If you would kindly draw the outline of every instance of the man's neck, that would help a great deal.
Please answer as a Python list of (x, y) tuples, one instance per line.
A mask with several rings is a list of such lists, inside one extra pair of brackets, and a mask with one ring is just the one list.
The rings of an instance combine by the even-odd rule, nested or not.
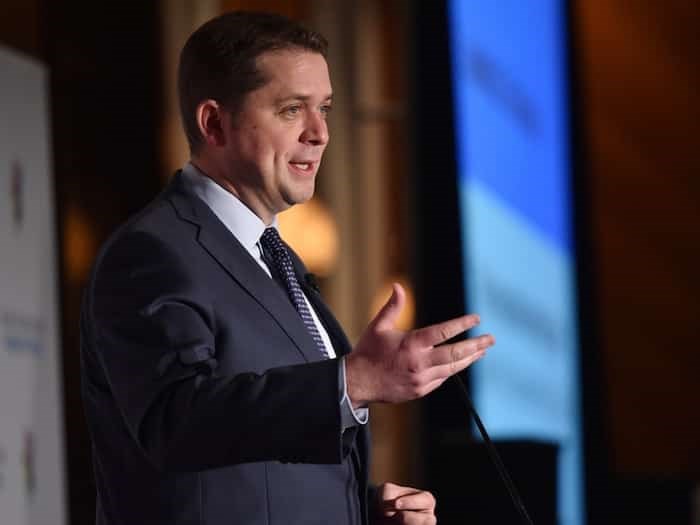
[(274, 223), (276, 215), (268, 212), (264, 206), (254, 206), (254, 199), (248, 198), (247, 192), (244, 191), (228, 179), (218, 175), (218, 171), (215, 166), (198, 157), (192, 157), (189, 162), (203, 175), (209, 178), (222, 188), (233, 195), (249, 209), (262, 220), (265, 225), (269, 226)]

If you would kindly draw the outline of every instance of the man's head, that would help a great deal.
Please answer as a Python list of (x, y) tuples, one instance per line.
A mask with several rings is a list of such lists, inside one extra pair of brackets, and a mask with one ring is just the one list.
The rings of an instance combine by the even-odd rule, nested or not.
[(181, 53), (178, 80), (181, 113), (193, 160), (218, 182), (234, 193), (264, 220), (295, 203), (305, 201), (313, 195), (315, 176), (328, 139), (325, 118), (330, 107), (331, 87), (325, 57), (327, 44), (324, 38), (281, 16), (255, 13), (229, 13), (209, 21), (191, 35)]
[(265, 74), (258, 69), (257, 58), (269, 51), (294, 50), (303, 50), (320, 54), (325, 58), (328, 44), (324, 37), (282, 16), (264, 13), (232, 12), (217, 17), (204, 24), (189, 37), (180, 55), (178, 74), (178, 94), (183, 125), (191, 151), (195, 152), (203, 141), (196, 120), (196, 109), (201, 100), (214, 99), (234, 113), (239, 109), (246, 94), (266, 83)]

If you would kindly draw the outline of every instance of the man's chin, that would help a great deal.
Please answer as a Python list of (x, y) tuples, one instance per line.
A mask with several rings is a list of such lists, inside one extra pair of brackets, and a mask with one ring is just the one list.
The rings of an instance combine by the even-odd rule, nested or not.
[(283, 195), (283, 198), (286, 204), (290, 207), (296, 204), (302, 204), (309, 201), (313, 197), (314, 193), (314, 185), (312, 181), (310, 188), (306, 189), (296, 189), (295, 191), (289, 192)]

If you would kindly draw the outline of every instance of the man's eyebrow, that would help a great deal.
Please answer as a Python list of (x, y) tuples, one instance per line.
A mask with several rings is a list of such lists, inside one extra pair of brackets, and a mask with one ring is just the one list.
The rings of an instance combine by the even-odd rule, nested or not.
[[(290, 101), (295, 100), (306, 102), (312, 98), (311, 96), (302, 94), (294, 94), (278, 98), (275, 102), (279, 104)], [(323, 100), (324, 102), (328, 102), (332, 100), (333, 95), (329, 93)]]

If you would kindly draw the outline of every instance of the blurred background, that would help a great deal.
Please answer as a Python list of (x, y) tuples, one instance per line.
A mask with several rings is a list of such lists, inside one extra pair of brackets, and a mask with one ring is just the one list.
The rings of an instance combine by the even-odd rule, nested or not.
[[(46, 284), (57, 314), (55, 356), (56, 378), (34, 379), (56, 408), (37, 407), (33, 417), (53, 422), (57, 488), (48, 499), (52, 519), (30, 509), (41, 492), (41, 439), (11, 417), (9, 371), (20, 352), (7, 350), (0, 358), (0, 523), (94, 523), (94, 492), (88, 436), (81, 405), (78, 325), (81, 293), (98, 247), (119, 224), (150, 201), (189, 157), (177, 110), (174, 76), (179, 50), (190, 33), (207, 19), (232, 9), (274, 10), (321, 30), (331, 43), (329, 61), (334, 91), (331, 137), (313, 201), (281, 215), (282, 232), (318, 276), (322, 291), (353, 341), (399, 280), (410, 293), (402, 323), (407, 329), (476, 309), (499, 342), (492, 352), (507, 368), (480, 363), (466, 376), (478, 407), (536, 523), (700, 523), (700, 125), (700, 3), (688, 0), (622, 2), (605, 0), (509, 2), (390, 0), (175, 0), (95, 3), (84, 0), (4, 0), (0, 6), (0, 58), (19, 67), (0, 67), (0, 86), (22, 85), (21, 64), (29, 60), (39, 84), (38, 107), (0, 103), (0, 195), (7, 212), (19, 183), (22, 163), (8, 145), (30, 111), (36, 111), (47, 132), (35, 138), (49, 190), (39, 205), (52, 229), (35, 243), (49, 261), (37, 270), (57, 274)], [(439, 523), (515, 522), (516, 516), (454, 387), (448, 384), (421, 402), (372, 407), (373, 478), (430, 488), (438, 498)], [(0, 334), (52, 330), (8, 313), (21, 293), (4, 275)], [(535, 138), (536, 148), (498, 119), (499, 103)], [(555, 343), (544, 355), (529, 335), (540, 322)], [(9, 263), (16, 248), (10, 232), (0, 250), (3, 272), (27, 261)], [(38, 356), (31, 366), (46, 368), (51, 358)], [(0, 213), (8, 226), (20, 212)]]

